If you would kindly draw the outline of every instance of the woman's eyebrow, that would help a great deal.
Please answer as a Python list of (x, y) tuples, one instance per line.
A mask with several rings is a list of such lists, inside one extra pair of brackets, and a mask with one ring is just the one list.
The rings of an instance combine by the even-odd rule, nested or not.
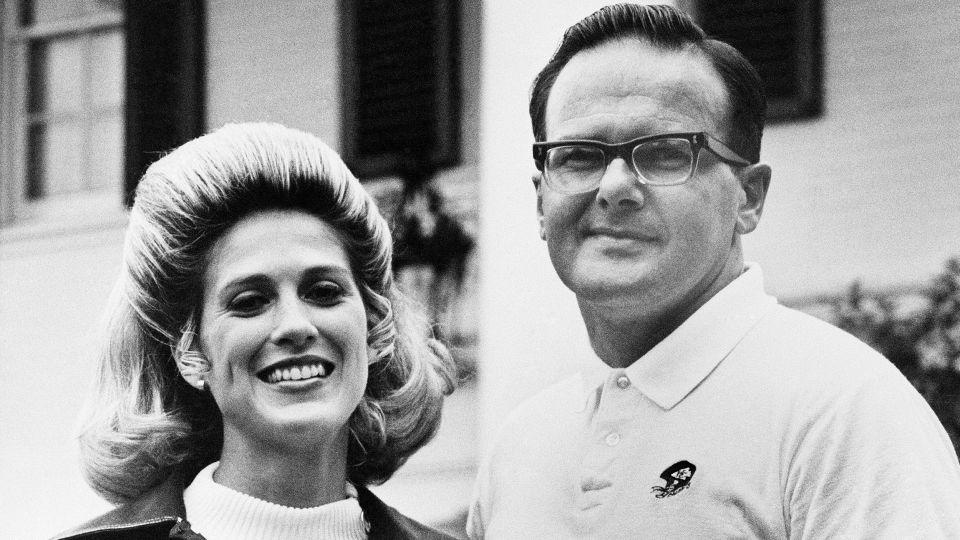
[(238, 289), (263, 286), (269, 284), (271, 280), (265, 274), (254, 274), (252, 275), (242, 276), (225, 281), (222, 285), (218, 287), (220, 296), (228, 294)]
[(353, 283), (354, 277), (352, 270), (350, 268), (336, 264), (331, 264), (327, 265), (320, 265), (312, 267), (306, 270), (303, 277), (306, 280), (311, 281), (323, 278), (337, 278)]

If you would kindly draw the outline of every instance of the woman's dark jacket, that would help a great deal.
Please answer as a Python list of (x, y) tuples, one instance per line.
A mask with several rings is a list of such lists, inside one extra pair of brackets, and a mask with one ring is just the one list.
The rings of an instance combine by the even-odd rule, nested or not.
[[(166, 540), (170, 539), (185, 540), (204, 540), (200, 534), (193, 532), (185, 518), (183, 495), (185, 484), (183, 477), (175, 473), (164, 482), (146, 492), (138, 498), (76, 528), (56, 536), (54, 540)], [(448, 540), (453, 538), (404, 516), (383, 502), (363, 486), (357, 486), (359, 504), (370, 527), (368, 535), (369, 540), (385, 539), (396, 540), (415, 539)]]

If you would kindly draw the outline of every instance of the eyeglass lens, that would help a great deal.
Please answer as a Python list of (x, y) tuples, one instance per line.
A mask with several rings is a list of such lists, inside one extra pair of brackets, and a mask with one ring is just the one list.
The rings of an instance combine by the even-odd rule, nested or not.
[[(585, 145), (569, 145), (550, 149), (547, 153), (545, 164), (545, 171), (548, 179), (557, 189), (569, 191), (587, 190), (596, 187), (603, 175), (609, 162), (612, 158), (604, 148)], [(634, 147), (631, 155), (634, 167), (646, 183), (657, 185), (676, 184), (686, 181), (691, 174), (694, 157), (692, 148), (689, 140), (680, 138), (668, 138), (643, 142)]]

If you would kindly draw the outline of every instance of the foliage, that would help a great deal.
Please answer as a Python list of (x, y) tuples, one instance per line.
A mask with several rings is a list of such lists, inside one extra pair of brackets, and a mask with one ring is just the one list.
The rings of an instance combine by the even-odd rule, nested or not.
[(853, 283), (848, 290), (846, 296), (832, 303), (829, 316), (834, 324), (856, 336), (882, 353), (895, 364), (926, 399), (945, 427), (955, 446), (960, 453), (960, 259), (950, 259), (943, 270), (922, 292), (906, 294), (871, 295), (865, 293), (859, 281)]

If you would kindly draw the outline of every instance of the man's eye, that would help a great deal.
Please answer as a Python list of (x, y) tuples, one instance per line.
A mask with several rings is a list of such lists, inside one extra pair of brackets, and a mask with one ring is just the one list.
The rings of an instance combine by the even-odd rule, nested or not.
[(550, 155), (550, 164), (551, 168), (573, 169), (588, 169), (594, 167), (603, 160), (603, 156), (602, 151), (589, 147), (570, 146), (556, 148)]
[(683, 140), (664, 140), (647, 143), (639, 146), (634, 150), (634, 161), (641, 170), (665, 170), (682, 169), (690, 166), (692, 159), (692, 153), (687, 142)]
[(239, 294), (233, 298), (228, 306), (230, 310), (241, 315), (253, 315), (262, 311), (269, 301), (267, 297), (259, 293), (253, 292), (245, 292)]
[(339, 302), (344, 294), (344, 290), (341, 286), (334, 282), (328, 281), (321, 281), (312, 285), (307, 291), (305, 295), (306, 299), (315, 303), (322, 305), (330, 305)]

